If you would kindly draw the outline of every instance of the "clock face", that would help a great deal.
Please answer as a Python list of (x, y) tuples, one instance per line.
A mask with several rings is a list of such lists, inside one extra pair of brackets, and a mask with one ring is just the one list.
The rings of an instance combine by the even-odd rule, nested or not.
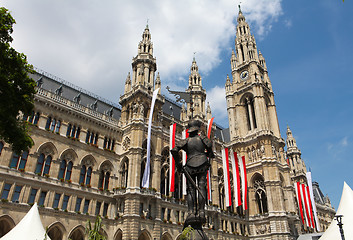
[(242, 71), (240, 74), (240, 78), (243, 80), (246, 80), (247, 79), (249, 75), (248, 71), (244, 70), (246, 71)]

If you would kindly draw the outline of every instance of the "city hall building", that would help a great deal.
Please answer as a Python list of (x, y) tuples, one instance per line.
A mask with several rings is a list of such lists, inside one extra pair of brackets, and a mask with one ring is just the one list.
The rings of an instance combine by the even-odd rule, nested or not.
[[(178, 239), (182, 230), (182, 225), (187, 213), (181, 173), (175, 173), (175, 192), (169, 192), (169, 151), (170, 125), (176, 123), (176, 143), (182, 139), (182, 133), (191, 117), (198, 119), (206, 126), (212, 115), (210, 106), (205, 102), (206, 92), (202, 85), (202, 79), (195, 59), (193, 59), (186, 92), (190, 94), (193, 104), (179, 104), (158, 93), (152, 120), (151, 139), (150, 188), (142, 188), (141, 182), (146, 163), (148, 121), (153, 91), (158, 88), (165, 87), (157, 71), (157, 62), (153, 55), (153, 47), (150, 31), (147, 25), (138, 46), (138, 52), (132, 61), (132, 73), (127, 76), (119, 105), (108, 101), (41, 70), (29, 75), (37, 82), (37, 92), (34, 99), (35, 107), (32, 115), (23, 117), (28, 123), (34, 146), (28, 151), (16, 154), (6, 142), (0, 141), (0, 238), (12, 229), (23, 217), (34, 203), (38, 203), (42, 222), (52, 240), (70, 239), (75, 240), (85, 239), (85, 228), (87, 220), (94, 222), (96, 215), (102, 215), (104, 227), (101, 232), (109, 239), (153, 240), (157, 239), (170, 240)], [(273, 88), (269, 77), (265, 59), (258, 47), (243, 14), (240, 10), (237, 19), (235, 46), (231, 58), (231, 75), (224, 79), (229, 126), (225, 129), (213, 123), (211, 137), (216, 157), (211, 163), (210, 175), (212, 200), (206, 207), (207, 221), (203, 228), (210, 239), (295, 239), (301, 234), (315, 231), (302, 224), (294, 183), (306, 183), (306, 167), (291, 131), (288, 126), (285, 141), (280, 133)], [(221, 151), (224, 146), (245, 157), (247, 177), (247, 210), (241, 207), (227, 207), (225, 203), (224, 174)], [(324, 231), (332, 220), (335, 213), (329, 199), (321, 193), (318, 183), (313, 183), (319, 228)]]

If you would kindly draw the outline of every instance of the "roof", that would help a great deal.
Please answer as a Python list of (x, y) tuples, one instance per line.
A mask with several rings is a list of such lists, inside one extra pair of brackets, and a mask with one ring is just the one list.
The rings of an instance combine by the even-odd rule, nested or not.
[[(37, 203), (35, 203), (29, 211), (23, 218), (13, 229), (0, 239), (3, 240), (26, 239), (27, 240), (40, 240), (45, 239), (45, 236), (46, 232), (42, 224), (38, 210)], [(50, 239), (47, 235), (46, 240), (51, 240)]]

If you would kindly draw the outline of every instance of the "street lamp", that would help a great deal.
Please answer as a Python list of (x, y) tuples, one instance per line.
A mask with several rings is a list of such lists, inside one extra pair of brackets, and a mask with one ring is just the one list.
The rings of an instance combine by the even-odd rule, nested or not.
[(339, 227), (340, 232), (341, 236), (341, 239), (344, 240), (345, 240), (343, 228), (342, 225), (343, 227), (342, 219), (343, 215), (336, 215), (334, 219), (337, 220), (338, 223), (337, 224)]

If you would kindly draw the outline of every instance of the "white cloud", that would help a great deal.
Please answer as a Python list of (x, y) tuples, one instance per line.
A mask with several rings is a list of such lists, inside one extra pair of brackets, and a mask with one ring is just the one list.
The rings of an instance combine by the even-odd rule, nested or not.
[(208, 91), (207, 92), (207, 97), (206, 101), (210, 103), (212, 114), (215, 118), (215, 121), (219, 123), (224, 127), (228, 126), (227, 111), (226, 107), (227, 108), (225, 96), (225, 88), (222, 86), (215, 86), (215, 87)]
[(347, 136), (345, 137), (340, 141), (340, 145), (343, 147), (349, 146), (348, 145), (348, 137)]
[[(42, 69), (116, 103), (123, 90), (122, 86), (131, 67), (131, 58), (137, 54), (137, 47), (148, 18), (154, 46), (154, 52), (163, 87), (173, 84), (183, 89), (187, 86), (185, 79), (189, 72), (193, 54), (195, 51), (199, 68), (202, 74), (206, 74), (214, 69), (221, 61), (221, 51), (233, 47), (235, 34), (235, 21), (238, 13), (237, 4), (233, 0), (175, 1), (170, 0), (160, 1), (155, 0), (147, 1), (140, 0), (132, 1), (92, 1), (76, 0), (49, 1), (35, 0), (30, 1), (20, 0), (2, 0), (3, 6), (9, 8), (17, 22), (14, 31), (14, 46), (17, 50), (26, 54), (30, 63)], [(249, 0), (242, 3), (242, 10), (247, 20), (251, 25), (252, 31), (257, 37), (264, 36), (271, 28), (271, 24), (282, 14), (281, 0), (268, 1), (264, 0)], [(216, 91), (219, 87), (215, 87), (207, 92)], [(224, 84), (215, 81), (214, 86)]]

